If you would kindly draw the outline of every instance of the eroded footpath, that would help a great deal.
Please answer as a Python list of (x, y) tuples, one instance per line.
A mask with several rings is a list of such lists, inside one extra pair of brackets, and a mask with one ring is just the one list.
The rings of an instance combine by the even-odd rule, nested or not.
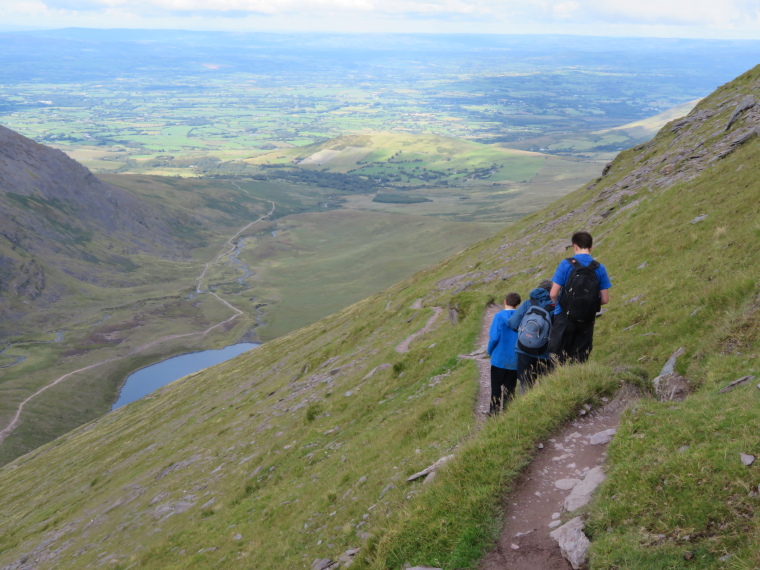
[[(585, 556), (584, 536), (570, 526), (561, 529), (563, 523), (573, 519), (579, 510), (589, 502), (595, 489), (604, 479), (604, 466), (607, 445), (612, 438), (619, 424), (622, 412), (636, 396), (622, 389), (614, 399), (603, 398), (604, 405), (596, 410), (587, 405), (576, 420), (570, 422), (553, 437), (539, 444), (534, 458), (515, 483), (515, 489), (504, 501), (504, 525), (496, 546), (480, 561), (479, 570), (509, 569), (514, 570), (569, 569), (581, 566), (580, 556)], [(492, 306), (487, 309), (478, 341), (480, 348), (468, 356), (475, 359), (478, 365), (480, 390), (475, 412), (478, 421), (484, 421), (490, 395), (490, 361), (485, 353), (491, 322), (499, 307)], [(558, 532), (570, 538), (551, 537)], [(509, 407), (502, 413), (509, 414)], [(576, 547), (584, 551), (580, 555)]]

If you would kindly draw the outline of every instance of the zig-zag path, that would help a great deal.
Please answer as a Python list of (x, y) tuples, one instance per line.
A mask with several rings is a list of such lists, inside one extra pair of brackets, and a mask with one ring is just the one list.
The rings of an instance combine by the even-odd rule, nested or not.
[[(226, 319), (202, 331), (164, 336), (142, 345), (132, 350), (128, 355), (104, 360), (67, 373), (61, 376), (44, 386), (28, 397), (19, 404), (11, 421), (0, 433), (0, 445), (17, 428), (20, 421), (22, 412), (26, 404), (45, 391), (74, 375), (103, 365), (133, 356), (163, 342), (180, 338), (195, 336), (204, 336), (213, 330), (224, 325), (240, 316), (244, 313), (232, 305), (216, 293), (210, 291), (208, 292), (234, 312), (233, 316)], [(210, 266), (219, 263), (220, 259), (234, 251), (236, 244), (234, 240), (255, 224), (269, 217), (275, 212), (276, 204), (272, 201), (252, 196), (250, 197), (271, 203), (270, 211), (251, 222), (239, 230), (225, 242), (226, 249), (220, 252), (212, 262), (206, 263), (202, 272), (196, 279), (197, 284), (196, 293), (202, 292), (202, 283)], [(250, 194), (233, 181), (232, 183), (240, 190)]]

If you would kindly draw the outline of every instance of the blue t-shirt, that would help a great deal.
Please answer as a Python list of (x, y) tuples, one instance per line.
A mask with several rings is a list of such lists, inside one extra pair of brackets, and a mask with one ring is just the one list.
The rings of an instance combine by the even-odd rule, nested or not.
[[(568, 278), (572, 270), (572, 265), (567, 259), (563, 259), (558, 266), (552, 279), (553, 282), (564, 288)], [(600, 291), (611, 288), (612, 286), (604, 265), (600, 264), (595, 271), (599, 281), (599, 287)], [(593, 257), (589, 254), (578, 254), (573, 256), (576, 259), (584, 266), (588, 266), (593, 261)], [(562, 311), (561, 306), (561, 294), (555, 309), (555, 314), (560, 314)]]
[(511, 309), (503, 310), (496, 314), (492, 322), (489, 335), (489, 341), (487, 351), (491, 358), (491, 365), (499, 368), (513, 370), (517, 370), (517, 357), (515, 352), (515, 348), (517, 340), (517, 332), (512, 330), (508, 325), (509, 318), (515, 311)]

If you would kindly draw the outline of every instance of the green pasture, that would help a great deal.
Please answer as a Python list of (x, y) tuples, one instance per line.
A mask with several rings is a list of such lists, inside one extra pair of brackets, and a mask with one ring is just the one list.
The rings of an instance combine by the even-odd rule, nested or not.
[[(341, 210), (331, 212), (294, 215), (279, 219), (274, 234), (256, 236), (254, 245), (245, 249), (240, 258), (254, 270), (253, 290), (257, 300), (271, 304), (265, 310), (265, 324), (257, 333), (264, 339), (275, 338), (334, 312), (407, 276), (417, 270), (443, 258), (492, 233), (499, 227), (492, 224), (469, 224), (455, 223), (417, 215), (389, 215), (385, 213)], [(400, 258), (398, 251), (405, 251)]]

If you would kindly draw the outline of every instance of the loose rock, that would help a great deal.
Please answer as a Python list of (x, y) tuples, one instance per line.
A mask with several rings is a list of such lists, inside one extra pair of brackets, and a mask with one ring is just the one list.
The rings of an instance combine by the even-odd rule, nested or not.
[(689, 380), (675, 372), (671, 372), (670, 374), (658, 376), (653, 381), (656, 397), (661, 401), (680, 401), (685, 399), (691, 391), (691, 386)]
[(582, 481), (574, 486), (570, 494), (566, 498), (564, 502), (564, 507), (568, 512), (572, 512), (585, 505), (590, 501), (591, 496), (598, 486), (604, 481), (606, 477), (601, 467), (598, 466), (590, 470)]
[(311, 566), (311, 570), (328, 570), (332, 565), (332, 561), (328, 557), (324, 559), (315, 559)]
[(412, 481), (422, 477), (426, 476), (435, 471), (441, 466), (455, 457), (453, 454), (452, 455), (446, 456), (440, 459), (432, 465), (417, 473), (409, 477), (406, 481)]
[(722, 389), (718, 391), (719, 394), (727, 392), (733, 389), (738, 386), (748, 382), (754, 380), (755, 377), (751, 375), (748, 375), (731, 382)]
[(581, 517), (576, 517), (550, 533), (550, 537), (557, 541), (562, 554), (570, 563), (574, 570), (578, 570), (585, 565), (590, 542), (583, 532), (584, 524)]
[(750, 466), (754, 463), (755, 459), (756, 459), (754, 455), (744, 454), (745, 453), (740, 453), (740, 457), (742, 464), (746, 466)]
[(582, 480), (573, 478), (565, 478), (554, 482), (555, 487), (561, 490), (569, 490), (575, 487)]
[(593, 445), (600, 445), (609, 443), (613, 438), (616, 432), (616, 428), (611, 428), (594, 434), (589, 437), (589, 443)]

